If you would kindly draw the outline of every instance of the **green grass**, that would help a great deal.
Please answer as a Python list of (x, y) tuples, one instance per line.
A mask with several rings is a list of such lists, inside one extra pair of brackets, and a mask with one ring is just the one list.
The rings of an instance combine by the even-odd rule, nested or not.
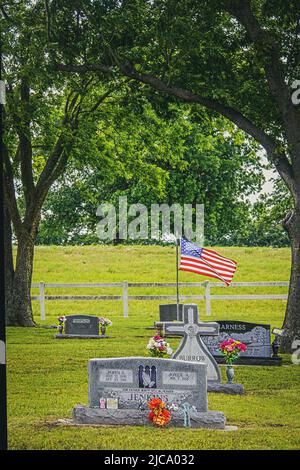
[[(130, 301), (129, 306), (129, 318), (122, 318), (122, 303), (117, 301), (63, 301), (48, 301), (46, 305), (46, 322), (39, 320), (39, 303), (34, 301), (35, 319), (39, 325), (58, 324), (56, 319), (59, 314), (86, 313), (108, 316), (114, 322), (108, 333), (113, 337), (104, 341), (56, 341), (53, 337), (56, 330), (41, 328), (7, 328), (9, 449), (115, 449), (182, 450), (205, 449), (300, 449), (300, 408), (299, 403), (300, 381), (299, 367), (291, 364), (289, 356), (284, 356), (284, 365), (280, 367), (256, 367), (238, 366), (236, 372), (236, 380), (244, 384), (246, 392), (243, 397), (209, 393), (209, 409), (224, 411), (229, 425), (237, 425), (239, 430), (231, 432), (202, 430), (162, 429), (134, 427), (75, 427), (59, 424), (59, 418), (71, 418), (72, 407), (78, 403), (87, 404), (87, 361), (93, 357), (108, 357), (146, 355), (145, 349), (150, 333), (145, 328), (158, 319), (158, 301)], [(174, 249), (167, 247), (37, 247), (33, 282), (85, 282), (150, 281), (175, 282)], [(239, 266), (234, 281), (283, 281), (289, 278), (289, 250), (264, 248), (219, 248), (221, 253), (236, 260)], [(285, 301), (213, 301), (211, 319), (236, 319), (266, 323), (280, 327), (284, 316)], [(235, 288), (231, 293), (286, 293), (286, 288)], [(103, 289), (74, 290), (48, 289), (49, 294), (59, 293), (74, 294), (103, 292)], [(174, 293), (172, 289), (132, 289), (130, 293), (148, 294), (153, 293)], [(180, 272), (180, 281), (198, 281), (205, 279), (193, 274)], [(228, 293), (230, 289), (215, 288), (213, 293)], [(199, 302), (201, 318), (205, 319), (203, 302)], [(196, 293), (198, 289), (183, 289), (183, 293)], [(119, 293), (121, 289), (109, 289), (108, 293)], [(176, 347), (178, 340), (170, 339), (172, 346)]]

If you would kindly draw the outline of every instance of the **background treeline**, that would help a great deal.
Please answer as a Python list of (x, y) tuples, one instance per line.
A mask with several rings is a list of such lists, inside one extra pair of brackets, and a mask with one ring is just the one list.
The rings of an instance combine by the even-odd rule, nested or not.
[[(156, 96), (144, 96), (131, 90), (117, 94), (103, 106), (101, 117), (95, 122), (87, 122), (72, 152), (72, 157), (65, 173), (54, 185), (50, 191), (43, 207), (40, 227), (37, 238), (37, 244), (56, 245), (99, 244), (96, 227), (100, 219), (95, 213), (99, 204), (110, 202), (118, 208), (118, 196), (127, 196), (128, 204), (142, 203), (149, 209), (153, 203), (205, 204), (205, 244), (213, 245), (288, 246), (288, 239), (281, 222), (291, 203), (286, 190), (280, 180), (275, 180), (273, 193), (269, 195), (262, 194), (255, 203), (249, 196), (260, 191), (264, 182), (263, 169), (268, 167), (264, 158), (257, 158), (258, 150), (253, 140), (247, 139), (244, 134), (223, 118), (209, 116), (205, 112), (187, 105), (167, 104)], [(141, 239), (136, 241), (129, 240), (125, 243), (167, 243), (166, 239), (162, 241)]]

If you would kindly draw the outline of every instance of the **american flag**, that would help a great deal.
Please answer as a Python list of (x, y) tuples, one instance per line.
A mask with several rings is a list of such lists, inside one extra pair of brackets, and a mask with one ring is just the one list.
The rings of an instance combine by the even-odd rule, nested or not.
[(237, 267), (237, 263), (231, 259), (225, 258), (216, 253), (215, 251), (199, 247), (185, 238), (181, 238), (181, 255), (179, 269), (185, 271), (193, 272), (202, 275), (219, 279), (228, 285), (230, 284)]

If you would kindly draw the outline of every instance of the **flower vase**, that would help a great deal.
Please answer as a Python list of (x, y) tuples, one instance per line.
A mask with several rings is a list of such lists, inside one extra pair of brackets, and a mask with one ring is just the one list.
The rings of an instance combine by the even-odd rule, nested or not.
[(60, 324), (58, 327), (58, 333), (61, 334), (63, 333), (63, 324)]
[(101, 325), (100, 330), (101, 328), (101, 333), (104, 337), (106, 330), (106, 326), (105, 325)]
[(228, 381), (227, 379), (227, 383), (233, 383), (234, 372), (234, 368), (230, 363), (229, 365), (227, 365), (226, 370), (226, 374)]

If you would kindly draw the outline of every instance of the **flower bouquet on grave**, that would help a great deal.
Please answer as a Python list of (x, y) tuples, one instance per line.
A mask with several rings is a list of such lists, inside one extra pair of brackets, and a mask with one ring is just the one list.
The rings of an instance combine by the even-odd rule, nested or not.
[(63, 332), (64, 324), (66, 320), (66, 317), (64, 316), (59, 316), (58, 319), (59, 324), (58, 328), (59, 334), (62, 334)]
[(232, 383), (234, 375), (233, 362), (237, 360), (241, 352), (245, 352), (247, 350), (247, 346), (243, 343), (239, 341), (229, 338), (228, 340), (224, 340), (220, 345), (219, 350), (222, 354), (225, 359), (227, 365), (226, 374), (228, 379), (228, 383)]
[(152, 398), (148, 404), (148, 408), (151, 410), (149, 414), (149, 420), (155, 425), (161, 427), (165, 426), (170, 422), (171, 418), (171, 413), (166, 407), (165, 403), (159, 398)]
[(102, 336), (103, 335), (104, 335), (106, 331), (106, 327), (109, 326), (111, 326), (113, 324), (108, 318), (100, 317), (98, 318), (99, 322)]
[(149, 354), (153, 357), (157, 357), (164, 358), (170, 356), (171, 356), (172, 352), (173, 352), (170, 346), (161, 336), (157, 335), (150, 339), (148, 344), (146, 348), (148, 349)]

